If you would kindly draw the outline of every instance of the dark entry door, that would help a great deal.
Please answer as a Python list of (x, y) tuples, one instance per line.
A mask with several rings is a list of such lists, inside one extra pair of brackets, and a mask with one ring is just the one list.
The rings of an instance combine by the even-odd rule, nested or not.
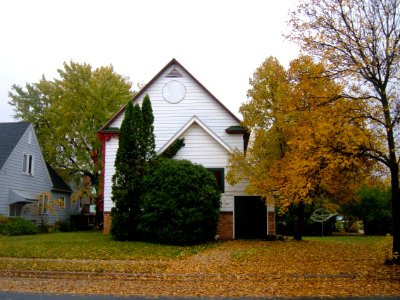
[(234, 211), (235, 239), (267, 239), (267, 212), (266, 207), (264, 203), (260, 197), (252, 196), (235, 196), (234, 201), (235, 208)]

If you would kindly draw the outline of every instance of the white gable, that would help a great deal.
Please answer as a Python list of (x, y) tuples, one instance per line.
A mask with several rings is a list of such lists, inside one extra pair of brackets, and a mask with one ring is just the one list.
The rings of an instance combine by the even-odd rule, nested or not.
[(196, 122), (191, 122), (191, 125), (177, 138), (184, 138), (185, 146), (180, 149), (173, 159), (185, 159), (210, 168), (222, 168), (226, 167), (229, 150), (217, 140), (199, 124)]
[(197, 116), (193, 116), (190, 120), (190, 121), (185, 124), (165, 145), (159, 149), (158, 154), (160, 154), (166, 150), (173, 142), (179, 138), (182, 138), (182, 136), (185, 132), (187, 130), (193, 125), (196, 124), (200, 126), (208, 135), (214, 139), (214, 141), (218, 143), (229, 152), (232, 153), (232, 149), (221, 139), (200, 120)]
[[(188, 73), (178, 64), (172, 64), (160, 74), (141, 92), (139, 97), (134, 102), (140, 104), (147, 93), (151, 100), (154, 116), (154, 130), (156, 141), (156, 152), (164, 147), (166, 143), (172, 139), (177, 132), (185, 126), (192, 118), (195, 115), (213, 132), (225, 143), (231, 148), (243, 148), (243, 139), (239, 136), (226, 133), (225, 129), (231, 126), (239, 126), (241, 122), (234, 116)], [(120, 128), (124, 115), (122, 112), (113, 122), (108, 126)]]

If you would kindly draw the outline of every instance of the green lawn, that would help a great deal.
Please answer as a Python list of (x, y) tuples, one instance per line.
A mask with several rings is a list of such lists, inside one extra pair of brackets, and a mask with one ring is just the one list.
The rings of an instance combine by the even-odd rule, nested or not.
[(378, 242), (383, 242), (384, 240), (391, 241), (391, 237), (379, 236), (375, 236), (353, 235), (332, 235), (334, 236), (314, 237), (304, 237), (305, 242), (306, 241), (319, 241), (347, 243), (363, 243), (372, 244)]
[(17, 236), (4, 236), (0, 235), (0, 257), (27, 258), (75, 259), (99, 259), (108, 260), (112, 259), (123, 260), (149, 260), (170, 259), (187, 255), (194, 254), (213, 246), (213, 243), (204, 245), (185, 247), (173, 246), (169, 246), (139, 242), (122, 242), (114, 241), (109, 235), (105, 235), (97, 231), (88, 231), (86, 232), (54, 233), (48, 234)]

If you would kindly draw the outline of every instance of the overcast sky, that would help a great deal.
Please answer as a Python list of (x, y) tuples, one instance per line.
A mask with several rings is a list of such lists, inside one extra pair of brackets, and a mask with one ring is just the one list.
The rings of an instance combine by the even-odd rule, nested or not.
[(134, 85), (147, 83), (174, 57), (213, 94), (234, 113), (238, 116), (239, 107), (246, 99), (246, 93), (249, 87), (248, 82), (256, 68), (270, 55), (277, 57), (284, 66), (298, 55), (297, 47), (284, 39), (282, 33), (287, 30), (288, 10), (295, 8), (296, 0), (120, 0), (0, 0), (0, 122), (14, 121), (12, 108), (8, 103), (8, 94), (13, 84), (22, 85), (38, 82), (43, 74), (50, 80), (57, 76), (56, 70), (63, 67), (63, 62), (74, 61), (80, 63), (89, 63), (93, 68), (112, 64), (116, 72), (129, 78)]

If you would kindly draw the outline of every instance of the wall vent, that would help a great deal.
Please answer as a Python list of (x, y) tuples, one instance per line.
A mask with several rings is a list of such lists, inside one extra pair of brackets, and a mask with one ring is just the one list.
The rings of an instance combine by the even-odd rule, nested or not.
[(175, 78), (182, 77), (182, 76), (176, 68), (173, 68), (171, 71), (166, 77), (173, 78)]

